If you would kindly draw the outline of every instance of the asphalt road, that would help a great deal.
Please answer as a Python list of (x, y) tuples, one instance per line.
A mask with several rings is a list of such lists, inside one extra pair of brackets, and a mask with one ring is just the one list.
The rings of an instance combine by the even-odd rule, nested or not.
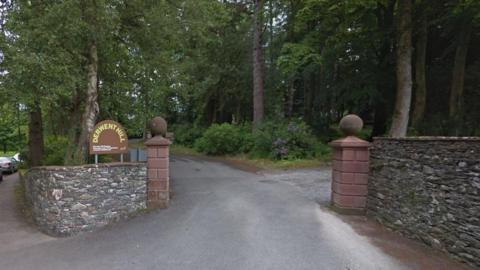
[[(318, 202), (327, 198), (314, 196), (317, 192), (308, 192), (310, 185), (294, 184), (280, 174), (265, 175), (246, 172), (218, 163), (176, 157), (171, 162), (172, 174), (171, 179), (174, 196), (170, 207), (117, 224), (105, 229), (71, 238), (53, 240), (49, 238), (34, 242), (30, 246), (18, 245), (12, 249), (0, 249), (0, 270), (57, 270), (94, 269), (98, 270), (173, 269), (204, 269), (208, 270), (223, 269), (275, 269), (376, 270), (413, 269), (389, 255), (371, 243), (367, 237), (359, 235), (346, 223), (333, 214), (319, 207)], [(327, 176), (329, 171), (322, 171), (319, 175)]]

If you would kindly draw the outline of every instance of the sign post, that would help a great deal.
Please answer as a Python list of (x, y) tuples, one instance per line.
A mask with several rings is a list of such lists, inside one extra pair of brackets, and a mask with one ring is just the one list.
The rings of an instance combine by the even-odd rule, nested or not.
[(128, 139), (127, 134), (124, 128), (118, 123), (114, 121), (110, 120), (106, 120), (99, 123), (94, 127), (93, 131), (90, 135), (90, 146), (89, 151), (91, 155), (95, 155), (95, 164), (98, 164), (98, 155), (105, 154), (121, 154), (121, 162), (123, 162), (123, 154), (128, 152)]

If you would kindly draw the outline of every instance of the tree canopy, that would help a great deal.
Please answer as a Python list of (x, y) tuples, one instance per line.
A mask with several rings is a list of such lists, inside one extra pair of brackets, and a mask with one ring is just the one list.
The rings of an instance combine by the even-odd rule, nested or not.
[[(153, 116), (163, 115), (171, 125), (189, 124), (194, 128), (224, 123), (240, 124), (294, 119), (304, 121), (319, 138), (331, 138), (333, 126), (347, 113), (356, 113), (364, 119), (372, 136), (388, 135), (400, 123), (403, 128), (393, 134), (474, 136), (480, 134), (480, 110), (476, 109), (480, 98), (480, 52), (474, 49), (480, 47), (480, 3), (474, 0), (415, 0), (410, 8), (395, 0), (261, 0), (155, 0), (68, 0), (50, 1), (10, 0), (1, 2), (1, 27), (0, 142), (11, 148), (22, 148), (30, 142), (30, 151), (41, 159), (45, 137), (57, 136), (68, 137), (69, 146), (65, 154), (67, 163), (81, 163), (86, 161), (85, 138), (95, 122), (105, 119), (112, 119), (123, 123), (131, 137), (147, 137), (148, 122)], [(403, 117), (396, 117), (400, 107)]]

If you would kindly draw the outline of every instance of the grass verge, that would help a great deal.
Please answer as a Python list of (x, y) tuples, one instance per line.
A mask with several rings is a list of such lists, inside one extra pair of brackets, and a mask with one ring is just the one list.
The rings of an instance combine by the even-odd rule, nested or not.
[(241, 161), (260, 167), (264, 169), (278, 169), (282, 170), (297, 169), (304, 169), (322, 167), (327, 166), (329, 163), (326, 161), (318, 159), (307, 159), (285, 160), (280, 160), (276, 161), (268, 159), (248, 158), (247, 156), (239, 155), (241, 156), (227, 157), (227, 158)]

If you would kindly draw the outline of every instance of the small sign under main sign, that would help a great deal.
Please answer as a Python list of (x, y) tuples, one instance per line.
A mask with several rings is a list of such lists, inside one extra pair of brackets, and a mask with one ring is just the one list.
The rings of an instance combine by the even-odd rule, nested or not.
[(94, 155), (101, 154), (122, 154), (128, 152), (128, 137), (126, 132), (124, 128), (118, 123), (114, 121), (110, 120), (106, 120), (97, 124), (90, 135), (90, 154)]

